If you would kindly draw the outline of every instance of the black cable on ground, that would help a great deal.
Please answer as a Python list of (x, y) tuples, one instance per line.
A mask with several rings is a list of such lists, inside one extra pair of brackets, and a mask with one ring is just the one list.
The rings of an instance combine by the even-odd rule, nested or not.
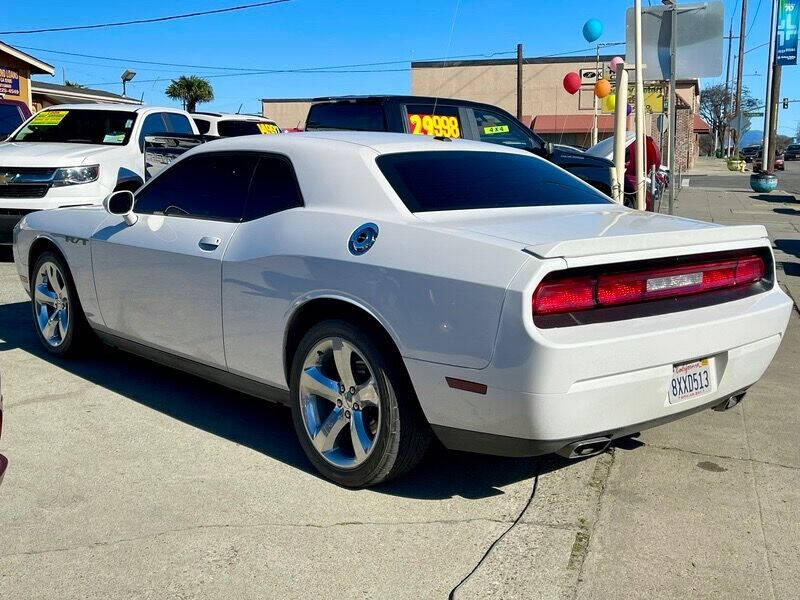
[(535, 496), (537, 490), (539, 474), (538, 469), (533, 478), (533, 483), (530, 495), (527, 501), (521, 511), (511, 525), (497, 538), (491, 544), (478, 562), (473, 568), (450, 592), (448, 596), (448, 600), (454, 600), (457, 590), (469, 580), (477, 571), (485, 561), (496, 546), (521, 520), (523, 516), (531, 504)]

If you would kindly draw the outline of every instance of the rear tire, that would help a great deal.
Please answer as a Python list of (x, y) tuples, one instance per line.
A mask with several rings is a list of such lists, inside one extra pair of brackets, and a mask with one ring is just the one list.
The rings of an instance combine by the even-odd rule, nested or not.
[(294, 356), (290, 377), (291, 410), (295, 429), (302, 448), (316, 469), (325, 477), (343, 486), (358, 488), (377, 484), (395, 477), (413, 468), (424, 455), (430, 442), (430, 432), (407, 376), (394, 354), (370, 328), (362, 328), (345, 320), (326, 320), (315, 325), (302, 337)]
[(45, 349), (52, 354), (61, 356), (76, 355), (86, 344), (91, 336), (91, 331), (83, 313), (73, 280), (67, 266), (61, 257), (52, 251), (45, 251), (37, 257), (31, 275), (31, 302), (34, 325), (38, 338)]

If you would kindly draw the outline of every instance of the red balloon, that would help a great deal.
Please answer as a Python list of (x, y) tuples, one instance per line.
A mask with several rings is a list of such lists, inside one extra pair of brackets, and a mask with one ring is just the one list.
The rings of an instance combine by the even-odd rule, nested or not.
[(563, 82), (563, 86), (565, 90), (569, 93), (573, 95), (580, 89), (581, 85), (581, 80), (580, 75), (576, 72), (568, 72), (565, 76)]

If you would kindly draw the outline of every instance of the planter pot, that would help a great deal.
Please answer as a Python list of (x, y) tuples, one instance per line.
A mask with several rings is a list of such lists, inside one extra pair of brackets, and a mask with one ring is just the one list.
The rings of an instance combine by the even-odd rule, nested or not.
[(729, 171), (738, 171), (743, 172), (746, 164), (744, 160), (728, 160), (727, 166)]
[(776, 189), (777, 185), (777, 176), (764, 173), (755, 173), (750, 176), (750, 184), (753, 191), (761, 193), (768, 193)]

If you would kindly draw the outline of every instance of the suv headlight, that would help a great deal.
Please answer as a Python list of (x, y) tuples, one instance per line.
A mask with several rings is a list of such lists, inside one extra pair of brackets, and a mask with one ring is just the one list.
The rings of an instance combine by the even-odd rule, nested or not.
[(89, 183), (97, 180), (99, 176), (99, 165), (89, 165), (87, 166), (82, 166), (59, 168), (55, 172), (52, 185), (56, 187), (72, 185)]

